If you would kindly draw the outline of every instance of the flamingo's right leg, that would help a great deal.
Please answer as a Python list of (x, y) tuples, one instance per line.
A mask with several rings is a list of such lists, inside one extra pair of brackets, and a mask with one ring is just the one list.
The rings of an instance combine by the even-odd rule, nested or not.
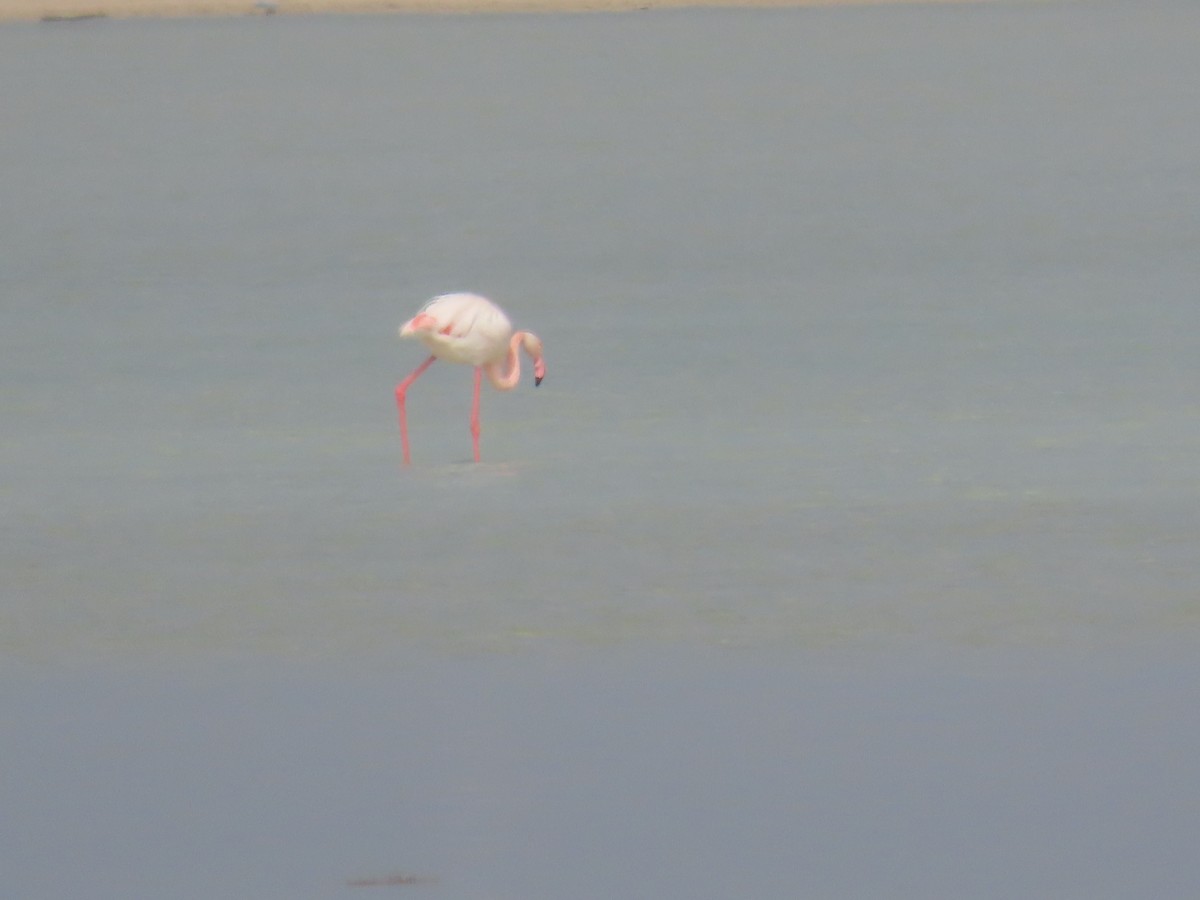
[(470, 425), (473, 442), (474, 461), (479, 464), (480, 460), (479, 438), (481, 430), (480, 423), (480, 398), (482, 378), (482, 367), (476, 367), (474, 371), (474, 389)]
[(410, 463), (410, 454), (405, 403), (407, 390), (428, 367), (435, 361), (436, 357), (431, 356), (397, 385), (395, 391), (398, 409), (403, 455), (403, 461), (406, 465)]

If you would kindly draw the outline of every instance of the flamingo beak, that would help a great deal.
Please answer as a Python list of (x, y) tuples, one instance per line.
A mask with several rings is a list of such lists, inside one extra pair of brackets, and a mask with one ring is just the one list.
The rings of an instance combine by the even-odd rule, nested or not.
[(546, 371), (544, 359), (539, 355), (534, 362), (535, 387), (540, 385), (545, 376)]

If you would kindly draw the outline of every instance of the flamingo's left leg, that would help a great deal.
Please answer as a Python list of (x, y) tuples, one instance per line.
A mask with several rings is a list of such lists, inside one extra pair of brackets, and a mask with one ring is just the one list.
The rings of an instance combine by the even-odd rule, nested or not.
[(402, 443), (403, 461), (406, 465), (410, 463), (410, 456), (406, 412), (406, 394), (408, 389), (415, 380), (435, 361), (436, 357), (431, 356), (396, 386), (396, 397), (398, 409), (399, 421)]
[(480, 400), (482, 377), (482, 367), (475, 367), (474, 374), (474, 389), (470, 424), (470, 428), (473, 439), (474, 462), (479, 463), (480, 459), (479, 439), (480, 435)]

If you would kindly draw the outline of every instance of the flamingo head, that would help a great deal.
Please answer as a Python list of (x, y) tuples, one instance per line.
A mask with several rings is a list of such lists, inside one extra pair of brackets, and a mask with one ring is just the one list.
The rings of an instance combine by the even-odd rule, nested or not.
[(523, 332), (522, 345), (525, 351), (530, 357), (534, 364), (535, 386), (539, 386), (545, 376), (546, 368), (543, 353), (543, 346), (541, 340), (535, 334), (528, 332)]
[(418, 336), (423, 332), (431, 332), (437, 330), (438, 322), (435, 317), (427, 313), (421, 312), (403, 324), (399, 330), (400, 337), (409, 337)]

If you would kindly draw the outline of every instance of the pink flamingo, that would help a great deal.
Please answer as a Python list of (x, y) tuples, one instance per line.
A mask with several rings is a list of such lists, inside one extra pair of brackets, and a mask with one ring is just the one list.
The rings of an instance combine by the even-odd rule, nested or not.
[(479, 414), (482, 377), (485, 373), (493, 386), (500, 391), (512, 390), (520, 380), (519, 348), (523, 348), (533, 361), (536, 387), (544, 379), (545, 371), (541, 340), (534, 334), (524, 331), (514, 333), (511, 322), (501, 309), (485, 297), (468, 293), (452, 293), (435, 297), (398, 330), (401, 337), (416, 337), (433, 353), (396, 387), (404, 464), (410, 463), (405, 401), (408, 387), (437, 359), (475, 366), (474, 392), (470, 423), (475, 463), (480, 461), (479, 441), (480, 429)]

